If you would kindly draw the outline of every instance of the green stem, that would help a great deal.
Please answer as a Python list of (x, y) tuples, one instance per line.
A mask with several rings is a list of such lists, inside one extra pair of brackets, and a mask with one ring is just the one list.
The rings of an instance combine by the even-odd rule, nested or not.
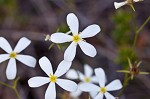
[(19, 92), (17, 90), (17, 85), (19, 80), (19, 76), (18, 78), (14, 80), (14, 82), (12, 86), (2, 82), (0, 82), (0, 84), (9, 88), (13, 90), (15, 93), (17, 97), (17, 99), (20, 99)]
[(11, 88), (13, 87), (5, 83), (1, 82), (0, 83), (0, 84), (9, 88)]
[(19, 93), (18, 93), (17, 89), (13, 89), (17, 97), (17, 99), (20, 99)]
[(123, 87), (120, 92), (118, 96), (119, 97), (121, 97), (123, 94), (130, 80), (130, 75), (129, 77), (127, 73), (125, 76), (124, 84), (123, 82)]
[(134, 48), (136, 44), (139, 32), (141, 31), (150, 20), (150, 15), (146, 20), (141, 26), (137, 31), (136, 29), (136, 32), (133, 45), (132, 48)]

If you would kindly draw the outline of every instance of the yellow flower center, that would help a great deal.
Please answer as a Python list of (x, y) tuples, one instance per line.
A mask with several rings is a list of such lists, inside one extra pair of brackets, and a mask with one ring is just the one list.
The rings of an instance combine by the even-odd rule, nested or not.
[(105, 87), (101, 87), (100, 90), (101, 94), (102, 92), (103, 94), (107, 91)]
[(81, 40), (80, 36), (78, 35), (74, 35), (73, 37), (73, 41), (75, 42), (79, 42), (77, 41)]
[(91, 82), (91, 78), (87, 77), (85, 77), (84, 81), (88, 83)]
[(17, 57), (17, 53), (15, 52), (11, 52), (9, 55), (10, 58), (16, 58)]
[(50, 81), (55, 83), (57, 80), (57, 76), (55, 76), (51, 74), (50, 75)]

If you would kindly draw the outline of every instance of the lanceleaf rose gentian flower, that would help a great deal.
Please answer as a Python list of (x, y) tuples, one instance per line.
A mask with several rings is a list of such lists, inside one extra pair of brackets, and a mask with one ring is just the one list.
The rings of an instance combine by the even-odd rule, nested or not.
[(18, 42), (15, 48), (14, 49), (13, 51), (10, 45), (6, 39), (2, 37), (0, 37), (0, 48), (1, 48), (6, 52), (8, 53), (6, 54), (0, 54), (0, 63), (9, 59), (8, 65), (6, 69), (6, 74), (7, 78), (11, 80), (14, 79), (15, 79), (17, 71), (16, 63), (16, 59), (17, 60), (30, 67), (35, 67), (36, 63), (36, 59), (34, 57), (27, 55), (23, 55), (19, 53), (24, 50), (31, 42), (30, 40), (24, 37), (21, 38)]
[(59, 32), (52, 34), (50, 40), (51, 38), (51, 41), (55, 43), (59, 43), (72, 42), (66, 50), (64, 54), (64, 60), (68, 61), (72, 61), (74, 58), (76, 54), (76, 49), (78, 44), (79, 45), (82, 51), (87, 55), (91, 57), (94, 57), (97, 53), (97, 52), (94, 46), (88, 43), (83, 39), (87, 38), (92, 37), (99, 33), (101, 29), (100, 28), (99, 26), (95, 24), (91, 25), (86, 28), (81, 32), (79, 32), (79, 23), (78, 19), (75, 14), (71, 13), (67, 15), (67, 23), (69, 27), (72, 34), (72, 35), (67, 34)]
[(93, 98), (96, 99), (103, 99), (105, 95), (106, 99), (117, 99), (107, 91), (113, 91), (118, 90), (122, 88), (122, 84), (121, 84), (120, 80), (115, 80), (110, 83), (111, 84), (105, 85), (106, 80), (105, 79), (105, 73), (103, 69), (101, 68), (97, 68), (96, 70), (95, 68), (95, 73), (97, 77), (97, 78), (99, 81), (99, 86), (98, 86), (94, 84), (88, 83), (84, 83), (80, 84), (79, 89), (80, 87), (80, 90), (87, 92), (97, 92), (97, 95)]
[(43, 85), (49, 83), (49, 85), (46, 91), (45, 95), (45, 99), (56, 99), (56, 89), (55, 85), (57, 84), (62, 88), (65, 90), (72, 92), (77, 90), (77, 84), (74, 82), (70, 80), (64, 79), (60, 79), (59, 77), (66, 73), (70, 67), (72, 63), (72, 62), (63, 61), (59, 64), (57, 69), (55, 73), (53, 73), (52, 65), (51, 64), (49, 60), (47, 59), (49, 58), (43, 57), (39, 60), (39, 62), (40, 66), (43, 71), (47, 74), (47, 77), (40, 77), (42, 76), (32, 77), (32, 78), (28, 80), (28, 83), (30, 87), (38, 87)]

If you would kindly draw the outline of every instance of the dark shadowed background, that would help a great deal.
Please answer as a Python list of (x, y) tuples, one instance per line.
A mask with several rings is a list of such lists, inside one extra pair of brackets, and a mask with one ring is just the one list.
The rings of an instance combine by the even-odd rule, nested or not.
[[(5, 37), (10, 43), (14, 47), (18, 40), (23, 36), (28, 38), (33, 41), (28, 48), (21, 53), (34, 56), (38, 60), (43, 56), (47, 56), (51, 61), (53, 65), (53, 69), (55, 70), (60, 62), (63, 58), (63, 53), (67, 46), (65, 45), (61, 45), (62, 49), (60, 50), (55, 44), (49, 51), (48, 48), (52, 42), (48, 41), (44, 41), (45, 37), (44, 34), (52, 34), (58, 30), (66, 33), (69, 29), (66, 22), (66, 17), (68, 13), (72, 12), (76, 14), (79, 19), (80, 25), (80, 32), (89, 25), (94, 24), (99, 24), (101, 28), (101, 32), (99, 34), (92, 38), (87, 39), (87, 41), (94, 45), (97, 50), (97, 55), (95, 58), (91, 58), (85, 55), (78, 46), (76, 57), (71, 67), (78, 70), (83, 71), (83, 64), (89, 64), (92, 68), (101, 67), (105, 70), (108, 79), (108, 83), (113, 80), (119, 78), (123, 83), (124, 79), (124, 74), (115, 72), (116, 70), (128, 68), (128, 64), (126, 58), (130, 56), (130, 53), (134, 52), (134, 55), (132, 56), (133, 60), (143, 60), (139, 70), (150, 72), (150, 22), (146, 25), (139, 35), (135, 50), (131, 50), (135, 33), (134, 33), (131, 10), (129, 6), (124, 6), (117, 10), (114, 8), (113, 3), (115, 1), (119, 2), (123, 0), (0, 0), (0, 36)], [(34, 76), (40, 75), (41, 76), (47, 76), (40, 68), (38, 62), (35, 68), (30, 68), (26, 66), (19, 62), (17, 62), (17, 66), (18, 70), (17, 74), (20, 78), (18, 88), (21, 99), (44, 99), (45, 91), (48, 85), (43, 86), (38, 88), (30, 88), (27, 83), (28, 79)], [(134, 80), (130, 81), (121, 99), (150, 99), (150, 75), (139, 75), (134, 78)], [(150, 15), (150, 0), (144, 0), (144, 2), (140, 2), (135, 4), (135, 15), (137, 27), (140, 27), (143, 23)], [(14, 92), (6, 87), (0, 85), (0, 99), (16, 99)], [(6, 75), (6, 67), (8, 62), (4, 62), (0, 64), (0, 81), (8, 84), (12, 84), (12, 81), (7, 80)], [(57, 99), (71, 99), (69, 98), (63, 97), (65, 92), (60, 88), (58, 86), (57, 95)], [(88, 95), (85, 93), (81, 95), (80, 99), (88, 99)], [(116, 96), (119, 94), (119, 90), (111, 93)], [(0, 49), (0, 53), (4, 53), (4, 51)]]

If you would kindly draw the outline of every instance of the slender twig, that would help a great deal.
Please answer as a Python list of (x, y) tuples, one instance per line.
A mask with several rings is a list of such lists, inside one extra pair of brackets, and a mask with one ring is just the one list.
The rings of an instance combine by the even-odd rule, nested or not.
[(150, 20), (150, 15), (146, 20), (141, 26), (137, 31), (136, 29), (136, 32), (133, 45), (132, 48), (134, 48), (136, 44), (138, 36), (139, 33)]
[(121, 97), (123, 94), (131, 78), (129, 78), (131, 77), (127, 75), (129, 74), (126, 74), (123, 85), (123, 87), (120, 92), (118, 96), (119, 97)]
[(15, 93), (17, 97), (17, 99), (20, 99), (19, 92), (17, 90), (17, 85), (19, 80), (19, 76), (17, 79), (15, 79), (12, 86), (2, 82), (0, 82), (0, 84), (9, 88), (13, 90), (14, 90)]

